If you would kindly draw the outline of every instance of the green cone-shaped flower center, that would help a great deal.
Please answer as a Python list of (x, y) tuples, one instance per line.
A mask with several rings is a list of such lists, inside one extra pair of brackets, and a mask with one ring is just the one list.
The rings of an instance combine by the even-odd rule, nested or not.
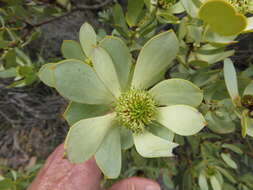
[(249, 4), (250, 0), (227, 0), (228, 2), (234, 6), (237, 10), (239, 12), (243, 14), (246, 14), (249, 10)]
[(158, 6), (164, 9), (167, 9), (174, 5), (177, 1), (178, 0), (158, 0)]
[(115, 111), (116, 111), (119, 122), (124, 126), (131, 130), (133, 133), (138, 134), (143, 132), (146, 125), (151, 123), (154, 119), (156, 114), (156, 107), (154, 99), (152, 97), (147, 91), (133, 89), (121, 95), (118, 99), (116, 103)]

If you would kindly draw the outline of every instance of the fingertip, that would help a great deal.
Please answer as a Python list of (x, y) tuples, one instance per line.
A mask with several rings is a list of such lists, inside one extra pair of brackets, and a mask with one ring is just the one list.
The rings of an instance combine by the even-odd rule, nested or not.
[(152, 180), (144, 178), (136, 177), (130, 177), (132, 178), (125, 179), (119, 182), (118, 182), (109, 189), (110, 190), (130, 190), (134, 189), (139, 190), (161, 190), (161, 189), (158, 183)]

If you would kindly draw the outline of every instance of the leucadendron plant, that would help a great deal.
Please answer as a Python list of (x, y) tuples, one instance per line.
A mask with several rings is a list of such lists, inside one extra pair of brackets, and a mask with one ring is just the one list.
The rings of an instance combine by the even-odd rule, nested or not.
[(85, 22), (80, 31), (80, 39), (81, 47), (77, 42), (65, 41), (62, 49), (66, 58), (67, 49), (72, 53), (67, 59), (55, 64), (48, 64), (41, 68), (40, 75), (41, 80), (47, 84), (54, 87), (62, 96), (71, 101), (64, 115), (71, 126), (65, 141), (66, 154), (69, 160), (74, 163), (81, 163), (94, 156), (99, 167), (108, 178), (118, 178), (121, 168), (121, 149), (128, 149), (134, 145), (140, 155), (148, 158), (173, 156), (173, 149), (179, 145), (173, 141), (174, 134), (189, 136), (197, 133), (207, 124), (204, 118), (196, 108), (202, 103), (203, 93), (197, 86), (186, 80), (176, 78), (164, 80), (164, 74), (178, 53), (179, 49), (179, 44), (175, 33), (171, 30), (160, 33), (148, 41), (142, 48), (135, 64), (128, 48), (122, 40), (112, 36), (107, 36), (99, 42), (93, 28)]

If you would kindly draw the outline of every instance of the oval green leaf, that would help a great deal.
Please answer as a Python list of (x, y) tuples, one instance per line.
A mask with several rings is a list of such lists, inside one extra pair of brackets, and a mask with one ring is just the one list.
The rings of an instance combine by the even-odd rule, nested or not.
[(67, 98), (75, 102), (90, 104), (110, 104), (114, 99), (112, 95), (106, 88), (97, 76), (91, 67), (80, 61), (76, 60), (65, 60), (56, 65), (54, 70), (55, 86), (57, 90), (62, 96)]
[(200, 112), (196, 109), (190, 106), (184, 105), (174, 105), (172, 106), (162, 107), (158, 109), (158, 116), (157, 121), (175, 133), (184, 136), (188, 136), (193, 135), (199, 132), (206, 124), (206, 122), (204, 118)]
[(125, 127), (120, 126), (121, 146), (122, 149), (125, 150), (129, 149), (130, 148), (134, 145), (133, 139), (132, 132)]
[(160, 80), (161, 80), (161, 76), (166, 70), (168, 68), (172, 61), (176, 56), (179, 50), (179, 43), (177, 37), (173, 31), (167, 31), (155, 36), (145, 44), (140, 53), (138, 57), (133, 77), (132, 84), (133, 87), (138, 88), (145, 89), (151, 86)]
[(115, 67), (112, 60), (110, 56), (104, 49), (100, 47), (96, 47), (93, 52), (92, 59), (93, 65), (96, 72), (99, 77), (104, 83), (107, 88), (115, 95), (113, 96), (119, 97), (121, 93), (121, 89), (119, 81), (117, 73)]
[(109, 115), (93, 118), (85, 119), (78, 122), (70, 128), (65, 143), (65, 147), (67, 155), (69, 159), (72, 163), (81, 163), (86, 161), (92, 157), (97, 151), (102, 143), (109, 130), (112, 126), (115, 118), (115, 114), (107, 114)]
[(137, 151), (141, 156), (149, 158), (158, 157), (164, 157), (173, 156), (173, 154), (172, 152), (174, 148), (178, 146), (178, 144), (171, 142), (156, 136), (146, 131), (144, 133), (136, 135), (134, 135), (134, 140), (135, 146)]
[(96, 47), (97, 42), (97, 38), (96, 33), (92, 26), (90, 24), (86, 23), (84, 23), (81, 27), (79, 33), (79, 38), (81, 46), (85, 54), (88, 58), (91, 58), (92, 54), (92, 52), (95, 45)]
[(170, 105), (183, 104), (195, 107), (199, 106), (201, 104), (203, 97), (203, 92), (197, 86), (190, 82), (186, 80), (180, 79), (169, 79), (164, 81), (163, 81), (154, 86), (150, 91), (154, 98), (157, 103), (156, 104), (169, 106)]
[(236, 127), (235, 123), (232, 121), (230, 117), (224, 118), (226, 117), (220, 117), (214, 112), (208, 111), (205, 117), (208, 123), (208, 126), (206, 126), (214, 132), (220, 134), (226, 134), (231, 133), (235, 131)]
[(237, 12), (236, 10), (231, 4), (224, 0), (207, 0), (201, 7), (199, 11), (199, 15), (200, 19), (204, 20), (206, 23), (210, 25), (211, 29), (215, 32), (219, 33), (220, 35), (229, 36), (236, 35), (244, 31), (247, 26), (247, 20), (245, 16)]
[(57, 63), (50, 63), (43, 65), (40, 69), (38, 75), (41, 81), (47, 85), (51, 87), (54, 87), (55, 85), (54, 77), (54, 73), (53, 69), (56, 64)]
[(200, 187), (201, 190), (209, 190), (208, 184), (206, 176), (202, 173), (201, 172), (198, 178), (198, 183)]
[(236, 71), (232, 61), (229, 59), (225, 59), (224, 64), (224, 77), (226, 86), (230, 96), (233, 101), (237, 100), (239, 97), (238, 85)]
[(82, 50), (82, 49), (79, 43), (75, 41), (71, 40), (64, 40), (61, 47), (61, 50), (64, 58), (69, 59), (75, 59), (83, 61), (85, 61), (86, 57)]
[(221, 153), (221, 156), (224, 162), (229, 166), (234, 169), (237, 169), (238, 168), (236, 163), (234, 162), (236, 161), (233, 161), (230, 155), (231, 154)]
[(66, 110), (63, 115), (63, 116), (67, 121), (70, 126), (71, 126), (75, 123), (83, 119), (84, 119), (101, 116), (106, 114), (110, 112), (110, 108), (106, 105), (99, 105), (83, 104), (74, 102), (70, 102)]
[(210, 182), (213, 189), (216, 190), (222, 190), (222, 187), (220, 183), (216, 177), (217, 176), (211, 176), (210, 178)]
[(154, 122), (148, 126), (147, 130), (156, 136), (157, 136), (164, 139), (168, 141), (173, 141), (174, 139), (175, 134), (170, 130), (167, 128), (156, 122)]
[(253, 95), (253, 82), (252, 82), (249, 84), (248, 85), (245, 89), (243, 93), (243, 95)]
[(119, 127), (117, 126), (112, 128), (111, 128), (108, 132), (97, 152), (95, 155), (95, 158), (98, 165), (101, 170), (106, 177), (111, 179), (116, 178), (120, 175), (121, 167), (121, 147), (120, 136)]
[(126, 89), (127, 86), (129, 81), (129, 77), (130, 71), (132, 65), (131, 58), (132, 60), (131, 55), (129, 50), (125, 43), (119, 38), (111, 36), (107, 36), (101, 41), (99, 45), (107, 51), (111, 58), (115, 67), (118, 77), (122, 90)]

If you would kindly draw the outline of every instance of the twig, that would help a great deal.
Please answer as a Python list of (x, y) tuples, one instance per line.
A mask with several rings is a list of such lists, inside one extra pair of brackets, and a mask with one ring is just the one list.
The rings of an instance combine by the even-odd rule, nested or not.
[(107, 0), (99, 4), (93, 5), (80, 5), (76, 7), (80, 10), (91, 9), (96, 10), (94, 9), (99, 9), (105, 6), (111, 2), (113, 1), (111, 0)]
[(46, 24), (48, 24), (62, 18), (70, 15), (77, 11), (80, 11), (77, 9), (78, 8), (74, 9), (69, 12), (57, 17), (53, 17), (52, 19), (47, 20), (40, 23), (34, 24), (29, 24), (34, 28), (36, 28)]
[(107, 0), (99, 4), (95, 5), (77, 5), (73, 3), (75, 2), (71, 1), (74, 5), (76, 7), (69, 12), (60, 16), (56, 17), (53, 18), (42, 22), (37, 24), (30, 24), (34, 27), (40, 27), (42, 25), (47, 24), (59, 19), (70, 15), (74, 13), (74, 12), (81, 11), (89, 9), (94, 10), (99, 9), (105, 6), (111, 2), (113, 1), (111, 0)]
[[(59, 19), (63, 18), (72, 14), (75, 12), (79, 11), (88, 10), (86, 9), (94, 10), (99, 9), (105, 6), (111, 2), (113, 1), (111, 0), (107, 0), (99, 4), (93, 5), (76, 5), (72, 0), (71, 2), (74, 6), (75, 8), (68, 12), (64, 14), (57, 17), (54, 17), (48, 20), (46, 20), (42, 22), (35, 24), (30, 23), (26, 21), (22, 21), (27, 24), (26, 25), (23, 29), (26, 29), (26, 31), (22, 37), (21, 38), (22, 41), (25, 41), (28, 36), (32, 33), (34, 29), (53, 22)], [(18, 43), (15, 43), (14, 46), (18, 45)]]

